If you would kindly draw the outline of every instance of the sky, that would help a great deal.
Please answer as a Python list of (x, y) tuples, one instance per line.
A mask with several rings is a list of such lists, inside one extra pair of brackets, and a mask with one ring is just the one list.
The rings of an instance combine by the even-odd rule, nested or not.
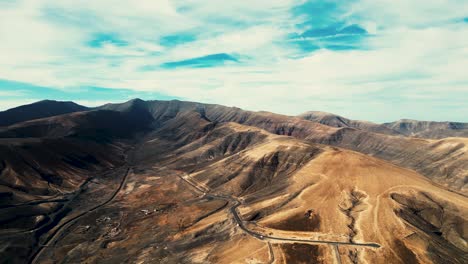
[(355, 119), (384, 122), (407, 118), (424, 120), (468, 122), (468, 2), (464, 0), (250, 0), (229, 1), (215, 0), (97, 0), (0, 0), (0, 110), (44, 99), (69, 100), (88, 106), (95, 106), (110, 102), (122, 102), (136, 97), (147, 100), (185, 100), (234, 106), (250, 110), (262, 110), (291, 115), (313, 110), (331, 112)]

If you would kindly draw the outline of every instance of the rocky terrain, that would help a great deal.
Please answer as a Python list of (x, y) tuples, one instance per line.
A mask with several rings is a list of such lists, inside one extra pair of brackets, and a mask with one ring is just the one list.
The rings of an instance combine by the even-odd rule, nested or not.
[(387, 126), (384, 124), (378, 124), (366, 121), (353, 120), (337, 115), (329, 113), (317, 111), (309, 111), (298, 116), (304, 119), (319, 123), (329, 126), (336, 127), (346, 127), (353, 128), (370, 132), (392, 135), (401, 135), (402, 133), (397, 130)]
[[(0, 120), (4, 125), (0, 127), (0, 259), (2, 263), (467, 263), (468, 197), (468, 139), (463, 134), (432, 126), (406, 132), (387, 124), (381, 125), (314, 113), (294, 117), (265, 112), (252, 112), (233, 107), (178, 101), (145, 101), (136, 99), (122, 104), (109, 104), (94, 109), (76, 108), (53, 112), (39, 111), (16, 122)], [(59, 102), (48, 102), (60, 109), (64, 105)]]
[(433, 138), (438, 139), (448, 137), (468, 137), (468, 123), (452, 122), (443, 122), (421, 121), (415, 120), (403, 119), (398, 121), (389, 123), (385, 123), (384, 126), (397, 131), (405, 135), (409, 136), (427, 138)]
[(468, 123), (454, 122), (445, 122), (423, 121), (403, 119), (393, 122), (378, 124), (366, 121), (355, 120), (351, 120), (341, 116), (330, 113), (317, 111), (309, 111), (298, 116), (304, 119), (334, 127), (346, 127), (353, 128), (370, 132), (391, 135), (401, 135), (420, 138), (440, 139), (450, 137), (468, 137)]

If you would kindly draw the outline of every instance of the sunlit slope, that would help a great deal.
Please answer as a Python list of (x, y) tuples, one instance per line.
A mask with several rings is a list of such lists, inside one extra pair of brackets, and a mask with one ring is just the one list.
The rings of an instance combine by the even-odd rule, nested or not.
[[(286, 237), (304, 237), (327, 241), (337, 241), (353, 243), (379, 243), (382, 247), (378, 249), (340, 247), (342, 259), (367, 261), (371, 263), (405, 263), (416, 261), (423, 263), (433, 261), (438, 263), (443, 259), (449, 259), (455, 263), (463, 263), (466, 249), (466, 227), (468, 206), (466, 197), (452, 192), (411, 170), (400, 168), (385, 161), (352, 151), (314, 144), (291, 137), (278, 136), (257, 128), (227, 122), (212, 130), (208, 136), (202, 136), (193, 142), (203, 141), (208, 144), (190, 143), (179, 148), (177, 157), (168, 158), (165, 163), (168, 167), (184, 171), (195, 182), (215, 192), (241, 197), (247, 203), (239, 209), (245, 220), (249, 220), (249, 227), (260, 232)], [(255, 144), (249, 144), (231, 153), (216, 151), (232, 145), (227, 139), (242, 137), (247, 131), (259, 139)], [(327, 249), (321, 250), (319, 255), (330, 258), (332, 253)], [(152, 139), (153, 148), (157, 148), (158, 139)], [(214, 135), (220, 136), (216, 140), (206, 141)], [(194, 164), (193, 157), (200, 157)]]

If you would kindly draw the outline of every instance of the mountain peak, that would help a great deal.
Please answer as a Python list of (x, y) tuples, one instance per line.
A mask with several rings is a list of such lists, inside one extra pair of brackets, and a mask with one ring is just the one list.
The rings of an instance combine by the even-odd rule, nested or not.
[(376, 124), (371, 122), (365, 121), (353, 120), (331, 113), (320, 111), (309, 111), (299, 115), (299, 117), (310, 121), (315, 122), (334, 127), (344, 127), (353, 128), (366, 131), (377, 133), (392, 135), (399, 135), (400, 133), (392, 129), (380, 124)]
[(0, 113), (0, 126), (6, 126), (21, 122), (64, 114), (75, 112), (84, 111), (88, 110), (88, 108), (70, 101), (60, 101), (45, 99), (47, 100), (43, 100), (29, 104), (9, 109)]

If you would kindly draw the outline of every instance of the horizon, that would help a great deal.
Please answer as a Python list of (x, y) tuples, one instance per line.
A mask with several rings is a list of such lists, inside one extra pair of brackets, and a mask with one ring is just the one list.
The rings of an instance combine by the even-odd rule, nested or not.
[(38, 103), (46, 101), (54, 102), (67, 103), (72, 103), (89, 108), (90, 110), (104, 106), (108, 104), (121, 104), (129, 102), (135, 100), (141, 100), (145, 102), (164, 101), (176, 101), (194, 103), (219, 105), (227, 107), (232, 107), (239, 108), (246, 111), (261, 112), (266, 112), (274, 114), (279, 114), (287, 116), (296, 117), (302, 114), (305, 114), (309, 112), (318, 112), (346, 118), (352, 121), (356, 121), (369, 122), (377, 124), (381, 124), (390, 123), (401, 121), (407, 121), (430, 122), (441, 122), (460, 123), (464, 123), (464, 122), (448, 120), (438, 120), (440, 121), (432, 120), (420, 120), (407, 118), (403, 118), (396, 120), (390, 120), (383, 122), (375, 122), (368, 120), (363, 120), (341, 115), (342, 114), (336, 113), (326, 112), (318, 110), (311, 110), (299, 113), (295, 115), (288, 115), (269, 111), (261, 110), (254, 110), (242, 108), (238, 107), (234, 105), (225, 105), (213, 103), (207, 103), (192, 101), (176, 99), (149, 99), (133, 98), (125, 101), (115, 102), (111, 102), (98, 105), (91, 106), (83, 104), (78, 103), (72, 100), (64, 100), (44, 99), (21, 105), (9, 108), (4, 110), (0, 109), (0, 112), (8, 111), (9, 110), (28, 105), (32, 105)]
[(344, 2), (335, 0), (282, 0), (266, 1), (258, 0), (223, 3), (223, 8), (214, 0), (192, 1), (173, 0), (118, 2), (108, 0), (88, 2), (38, 0), (40, 1), (0, 1), (0, 68), (0, 111), (49, 98), (53, 100), (70, 101), (90, 107), (111, 103), (126, 101), (132, 98), (191, 101), (232, 106), (254, 111), (267, 111), (280, 114), (295, 115), (314, 110), (332, 113), (351, 119), (383, 123), (403, 119), (435, 121), (468, 122), (468, 77), (466, 70), (468, 63), (468, 5), (461, 0), (439, 1), (381, 1), (358, 0)]

